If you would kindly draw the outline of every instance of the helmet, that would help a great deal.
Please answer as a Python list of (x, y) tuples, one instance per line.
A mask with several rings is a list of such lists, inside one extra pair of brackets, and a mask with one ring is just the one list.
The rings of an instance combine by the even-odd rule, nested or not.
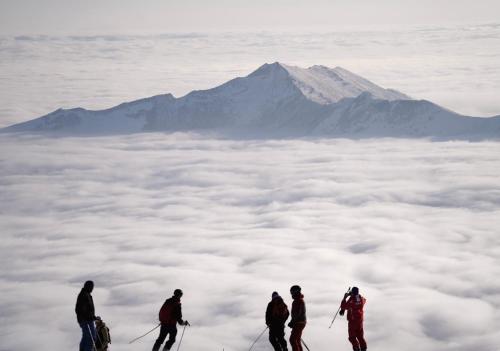
[(179, 298), (182, 297), (183, 293), (184, 292), (180, 289), (175, 289), (174, 292), (174, 296)]
[(297, 285), (293, 285), (290, 289), (290, 292), (293, 296), (293, 294), (297, 294), (301, 292), (301, 287)]
[(351, 290), (351, 294), (355, 296), (358, 295), (359, 295), (359, 291), (358, 287), (353, 287)]

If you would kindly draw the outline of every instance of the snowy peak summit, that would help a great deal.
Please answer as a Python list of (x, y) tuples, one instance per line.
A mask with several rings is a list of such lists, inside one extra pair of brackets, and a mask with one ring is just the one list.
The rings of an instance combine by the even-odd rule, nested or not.
[(294, 66), (291, 66), (275, 63), (288, 72), (295, 86), (309, 99), (320, 104), (329, 104), (338, 102), (345, 98), (356, 97), (364, 92), (368, 92), (376, 98), (390, 101), (397, 100), (405, 100), (412, 99), (408, 96), (395, 90), (385, 89), (341, 67), (336, 67), (332, 69), (321, 65), (315, 65), (306, 69)]

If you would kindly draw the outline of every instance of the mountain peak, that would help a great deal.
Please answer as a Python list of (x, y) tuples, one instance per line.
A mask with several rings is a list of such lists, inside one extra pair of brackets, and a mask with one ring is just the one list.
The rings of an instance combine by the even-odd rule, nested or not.
[(318, 135), (345, 136), (399, 136), (403, 137), (442, 136), (459, 136), (498, 137), (500, 130), (500, 118), (484, 119), (463, 117), (428, 102), (411, 100), (405, 95), (396, 91), (383, 88), (341, 67), (330, 68), (319, 64), (305, 68), (275, 62), (263, 65), (247, 76), (234, 79), (212, 89), (195, 91), (177, 99), (169, 94), (156, 96), (121, 104), (107, 110), (93, 111), (80, 108), (72, 109), (60, 109), (42, 117), (6, 128), (3, 132), (33, 131), (38, 132), (60, 132), (70, 134), (107, 134), (149, 131), (166, 131), (207, 130), (234, 132), (238, 135), (273, 136), (295, 136)]
[(287, 73), (286, 69), (284, 65), (278, 62), (275, 62), (270, 64), (266, 63), (261, 66), (256, 70), (249, 75), (249, 77), (261, 76), (266, 75), (280, 73)]

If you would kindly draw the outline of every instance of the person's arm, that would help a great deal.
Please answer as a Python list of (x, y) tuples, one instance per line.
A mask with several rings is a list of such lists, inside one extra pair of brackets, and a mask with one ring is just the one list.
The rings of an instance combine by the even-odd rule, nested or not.
[(177, 322), (181, 325), (187, 326), (185, 325), (190, 325), (188, 321), (184, 321), (182, 318), (182, 313), (181, 304), (179, 303), (176, 308), (177, 308)]
[(265, 322), (268, 327), (271, 323), (271, 304), (270, 302), (267, 306), (265, 316)]
[(291, 312), (291, 319), (288, 325), (292, 329), (296, 321), (297, 317), (297, 304), (295, 299), (292, 303)]
[(341, 308), (339, 313), (342, 317), (344, 314), (346, 309), (347, 310), (349, 306), (349, 304), (347, 300), (346, 300), (349, 295), (349, 294), (346, 293), (341, 303)]
[(79, 294), (77, 298), (76, 304), (75, 307), (75, 312), (77, 316), (78, 320), (79, 319), (81, 318), (82, 310), (82, 303), (81, 294)]
[(95, 309), (92, 296), (89, 293), (88, 297), (89, 307), (89, 314), (90, 320), (94, 321), (98, 319), (97, 318), (95, 315)]
[(109, 329), (110, 328), (106, 327), (106, 331), (109, 342), (111, 345), (111, 338), (110, 334)]
[(181, 305), (182, 304), (178, 303), (175, 308), (176, 310), (177, 321), (180, 325), (184, 325), (184, 322), (182, 318), (182, 310)]
[(306, 319), (307, 321), (306, 310), (306, 306), (304, 301), (302, 299), (301, 308), (301, 317), (305, 323)]
[(285, 303), (286, 313), (287, 311), (286, 315), (286, 319), (285, 317), (283, 322), (287, 322), (285, 321), (289, 318), (290, 314), (290, 313), (286, 304)]

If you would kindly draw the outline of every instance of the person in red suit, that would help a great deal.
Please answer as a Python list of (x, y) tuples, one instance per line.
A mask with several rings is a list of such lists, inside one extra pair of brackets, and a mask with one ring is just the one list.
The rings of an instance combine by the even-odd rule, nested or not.
[(367, 344), (364, 338), (363, 319), (364, 311), (363, 313), (363, 308), (366, 302), (365, 298), (359, 294), (359, 290), (357, 287), (353, 287), (350, 293), (346, 293), (342, 301), (340, 315), (344, 315), (344, 312), (347, 311), (348, 329), (348, 335), (354, 351), (367, 351)]
[(303, 351), (301, 343), (301, 338), (304, 327), (305, 328), (307, 320), (306, 315), (306, 309), (304, 299), (304, 295), (302, 295), (300, 286), (294, 284), (290, 290), (293, 300), (291, 314), (291, 320), (288, 324), (289, 327), (292, 328), (291, 334), (289, 340), (293, 351)]

